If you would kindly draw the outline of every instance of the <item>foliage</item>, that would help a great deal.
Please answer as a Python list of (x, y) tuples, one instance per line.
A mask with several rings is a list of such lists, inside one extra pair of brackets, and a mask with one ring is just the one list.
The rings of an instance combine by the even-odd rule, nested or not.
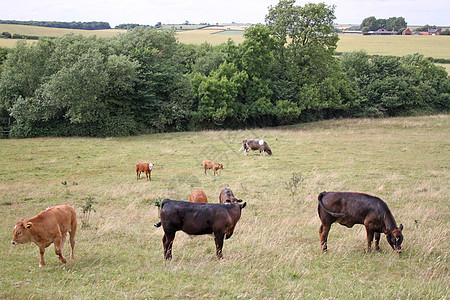
[[(269, 8), (265, 25), (259, 24), (248, 27), (244, 33), (244, 41), (239, 45), (230, 40), (218, 46), (181, 44), (176, 41), (175, 31), (143, 26), (131, 26), (127, 32), (112, 38), (89, 37), (71, 34), (55, 38), (42, 38), (31, 45), (22, 40), (6, 55), (6, 51), (0, 51), (0, 120), (0, 127), (10, 130), (11, 137), (64, 136), (118, 136), (152, 132), (274, 126), (328, 118), (362, 116), (390, 116), (428, 112), (448, 112), (449, 83), (445, 70), (437, 67), (429, 60), (416, 55), (402, 57), (372, 57), (360, 52), (346, 54), (338, 58), (335, 51), (339, 37), (334, 30), (334, 6), (328, 6), (323, 3), (296, 5), (294, 0), (281, 0), (278, 4)], [(366, 26), (402, 26), (403, 18), (380, 20), (370, 17), (363, 21)]]
[(396, 31), (400, 34), (403, 30), (407, 28), (407, 23), (403, 17), (393, 17), (386, 19), (378, 19), (373, 16), (364, 19), (360, 25), (362, 33), (365, 34), (369, 31), (375, 31), (381, 29), (385, 29), (389, 31)]
[(109, 23), (105, 22), (99, 22), (95, 21), (89, 22), (72, 22), (50, 21), (28, 21), (6, 20), (0, 20), (0, 24), (12, 24), (21, 25), (38, 26), (47, 27), (60, 28), (81, 29), (88, 30), (92, 30), (111, 29)]
[(367, 116), (392, 116), (410, 114), (416, 111), (425, 111), (432, 112), (447, 111), (450, 107), (449, 101), (450, 81), (446, 71), (441, 67), (436, 66), (422, 55), (418, 54), (408, 55), (401, 58), (395, 57), (375, 56), (371, 57), (363, 51), (344, 54), (342, 58), (342, 64), (349, 77), (357, 86), (361, 99), (360, 114)]
[(97, 211), (93, 208), (94, 198), (90, 197), (88, 197), (85, 202), (85, 204), (81, 207), (82, 209), (83, 216), (80, 218), (82, 222), (82, 227), (88, 227), (89, 225), (89, 221), (91, 212), (94, 211), (94, 212)]

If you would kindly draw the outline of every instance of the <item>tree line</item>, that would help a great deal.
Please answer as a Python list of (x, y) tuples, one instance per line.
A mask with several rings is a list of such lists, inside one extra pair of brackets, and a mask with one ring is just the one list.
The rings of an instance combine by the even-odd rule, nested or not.
[(407, 23), (403, 17), (393, 17), (386, 19), (381, 18), (379, 19), (373, 16), (365, 18), (362, 22), (360, 26), (362, 33), (365, 34), (369, 31), (376, 31), (380, 29), (385, 29), (389, 31), (397, 31), (400, 35), (407, 27)]
[(79, 22), (71, 21), (73, 22), (51, 21), (28, 21), (6, 20), (0, 20), (0, 24), (26, 25), (33, 26), (49, 27), (56, 28), (80, 29), (87, 30), (92, 30), (111, 29), (110, 24), (107, 22), (94, 21), (88, 22)]
[(422, 113), (448, 112), (450, 107), (450, 82), (447, 72), (419, 54), (396, 57), (371, 56), (362, 51), (335, 56), (338, 35), (333, 31), (334, 7), (322, 3), (297, 6), (294, 0), (282, 0), (276, 5), (269, 8), (265, 23), (251, 26), (244, 33), (245, 40), (239, 45), (231, 41), (217, 46), (208, 44), (196, 45), (178, 43), (173, 30), (161, 30), (149, 27), (137, 27), (113, 38), (86, 37), (72, 34), (57, 38), (42, 38), (32, 46), (20, 41), (7, 55), (0, 67), (0, 126), (10, 129), (10, 137), (63, 136), (120, 136), (154, 132), (272, 126), (340, 117), (370, 117), (395, 116)]

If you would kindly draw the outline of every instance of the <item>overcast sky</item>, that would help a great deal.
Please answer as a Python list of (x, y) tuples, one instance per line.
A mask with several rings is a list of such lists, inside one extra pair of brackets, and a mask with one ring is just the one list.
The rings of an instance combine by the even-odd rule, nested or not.
[[(0, 19), (6, 20), (63, 21), (101, 21), (108, 22), (112, 27), (124, 23), (136, 23), (144, 25), (154, 25), (158, 22), (165, 24), (179, 24), (188, 21), (193, 24), (204, 23), (263, 23), (269, 7), (277, 4), (279, 0), (139, 0), (1, 0)], [(378, 18), (403, 17), (409, 25), (436, 25), (441, 26), (450, 25), (450, 0), (426, 1), (422, 0), (343, 0), (301, 1), (297, 0), (296, 5), (303, 5), (309, 2), (324, 2), (329, 5), (336, 4), (335, 17), (338, 24), (360, 24), (364, 18), (371, 16)]]

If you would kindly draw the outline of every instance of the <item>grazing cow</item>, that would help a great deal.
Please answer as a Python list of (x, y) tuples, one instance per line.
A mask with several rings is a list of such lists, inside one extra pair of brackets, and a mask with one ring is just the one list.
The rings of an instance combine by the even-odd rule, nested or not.
[(172, 257), (172, 245), (177, 231), (182, 231), (190, 235), (194, 235), (213, 234), (216, 246), (216, 254), (218, 259), (223, 258), (222, 250), (224, 239), (228, 239), (232, 236), (236, 224), (240, 218), (242, 208), (246, 207), (246, 202), (243, 204), (196, 203), (166, 199), (161, 202), (160, 222), (153, 226), (158, 227), (163, 226), (164, 234), (162, 241), (164, 249), (164, 258), (169, 261)]
[(137, 164), (136, 162), (136, 166), (137, 180), (141, 179), (140, 178), (141, 172), (145, 172), (145, 173), (147, 180), (147, 181), (151, 180), (151, 172), (154, 165), (155, 164), (149, 163), (142, 163), (138, 162)]
[(18, 221), (13, 230), (13, 236), (12, 245), (23, 244), (30, 242), (34, 242), (39, 247), (40, 253), (40, 262), (39, 267), (41, 267), (45, 264), (44, 257), (45, 248), (54, 242), (55, 252), (63, 264), (67, 262), (63, 255), (63, 249), (67, 232), (70, 232), (71, 257), (72, 261), (74, 258), (75, 236), (77, 228), (77, 221), (75, 209), (67, 205), (54, 206), (43, 211), (36, 216), (25, 221), (21, 219)]
[(239, 151), (243, 150), (244, 148), (244, 155), (247, 156), (250, 150), (259, 150), (260, 154), (265, 156), (266, 151), (269, 155), (272, 155), (272, 151), (268, 145), (264, 140), (260, 139), (244, 139), (242, 143), (242, 146)]
[(189, 202), (200, 203), (208, 203), (207, 198), (207, 197), (204, 191), (200, 190), (195, 190), (191, 192)]
[(204, 169), (205, 176), (207, 175), (206, 171), (208, 170), (206, 169), (212, 169), (214, 173), (214, 175), (218, 175), (217, 169), (223, 169), (223, 164), (214, 162), (208, 160), (204, 160), (202, 164), (202, 165)]
[(375, 235), (375, 250), (380, 251), (379, 247), (380, 233), (384, 232), (388, 242), (396, 253), (402, 253), (401, 244), (403, 240), (402, 231), (404, 226), (397, 227), (395, 220), (386, 203), (377, 197), (361, 193), (343, 192), (322, 192), (318, 197), (318, 213), (322, 224), (319, 229), (321, 248), (323, 252), (327, 252), (327, 239), (332, 223), (336, 222), (350, 228), (355, 224), (364, 224), (367, 234), (367, 252), (371, 252), (371, 245)]
[(242, 202), (242, 200), (235, 198), (235, 197), (231, 189), (227, 188), (224, 188), (221, 192), (219, 196), (219, 203), (232, 204), (236, 204)]

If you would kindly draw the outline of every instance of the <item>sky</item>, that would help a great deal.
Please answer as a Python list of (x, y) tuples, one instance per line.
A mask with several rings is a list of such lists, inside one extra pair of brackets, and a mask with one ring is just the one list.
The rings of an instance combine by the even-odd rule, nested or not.
[[(0, 12), (0, 19), (4, 20), (39, 21), (79, 21), (83, 22), (96, 21), (108, 22), (113, 27), (120, 24), (129, 23), (135, 23), (143, 25), (154, 25), (159, 22), (163, 24), (181, 24), (187, 21), (192, 24), (207, 23), (211, 24), (222, 23), (263, 23), (269, 7), (277, 4), (279, 0), (138, 0), (2, 0)], [(404, 17), (408, 25), (425, 25), (450, 26), (450, 0), (436, 0), (432, 1), (418, 0), (325, 0), (318, 1), (314, 0), (301, 1), (297, 0), (295, 4), (300, 5), (323, 2), (329, 5), (335, 5), (336, 24), (360, 24), (364, 18), (372, 16), (385, 19), (392, 17)]]

